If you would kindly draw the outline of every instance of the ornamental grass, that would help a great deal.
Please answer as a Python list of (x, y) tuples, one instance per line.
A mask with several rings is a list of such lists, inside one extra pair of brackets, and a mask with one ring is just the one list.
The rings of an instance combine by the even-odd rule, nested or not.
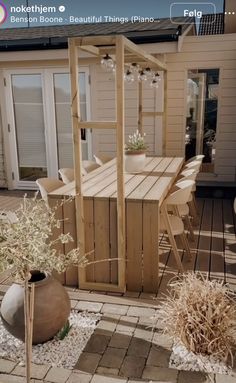
[(223, 281), (214, 280), (210, 281), (200, 274), (188, 273), (180, 279), (175, 280), (170, 283), (171, 290), (170, 294), (163, 303), (160, 308), (159, 314), (164, 328), (164, 333), (168, 334), (176, 343), (181, 342), (189, 352), (210, 356), (219, 361), (229, 362), (230, 358), (233, 364), (233, 350), (236, 344), (236, 312), (235, 295), (233, 295)]

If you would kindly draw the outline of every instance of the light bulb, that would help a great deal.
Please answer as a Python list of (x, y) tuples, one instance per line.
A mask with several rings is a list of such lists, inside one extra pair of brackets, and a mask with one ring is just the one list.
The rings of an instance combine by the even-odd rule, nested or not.
[(149, 79), (154, 77), (155, 75), (153, 71), (152, 72), (151, 68), (148, 67), (144, 69), (144, 73), (146, 74), (147, 78), (149, 78)]
[(130, 83), (134, 82), (135, 78), (134, 80), (134, 76), (132, 72), (128, 69), (127, 70), (124, 75), (124, 80), (129, 83)]
[(101, 65), (104, 69), (108, 70), (112, 70), (115, 65), (114, 61), (113, 60), (107, 53), (101, 60)]
[(139, 72), (140, 68), (139, 64), (135, 63), (132, 63), (130, 66), (130, 71), (135, 74), (137, 74)]
[(161, 77), (157, 71), (154, 76), (154, 78), (155, 80), (160, 82), (161, 81)]
[(158, 88), (159, 86), (159, 82), (155, 79), (153, 79), (150, 84), (150, 87), (153, 88)]
[(140, 71), (139, 72), (138, 77), (139, 81), (146, 81), (147, 80), (147, 76), (146, 73), (142, 70)]

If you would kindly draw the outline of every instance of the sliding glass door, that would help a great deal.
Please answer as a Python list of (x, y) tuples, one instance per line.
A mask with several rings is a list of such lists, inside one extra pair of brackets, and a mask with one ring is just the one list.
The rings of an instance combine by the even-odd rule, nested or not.
[[(58, 177), (58, 168), (67, 167), (73, 167), (73, 141), (70, 106), (70, 80), (68, 71), (65, 69), (45, 69), (41, 70), (23, 70), (13, 71), (5, 73), (6, 83), (6, 96), (8, 100), (7, 110), (8, 118), (8, 126), (10, 153), (12, 170), (12, 182), (14, 188), (31, 189), (35, 188), (35, 182), (37, 178), (44, 177)], [(84, 121), (90, 117), (88, 69), (83, 69), (79, 74), (80, 88), (81, 116)], [(91, 157), (91, 133), (88, 131), (83, 131), (82, 136), (83, 159), (87, 159)]]

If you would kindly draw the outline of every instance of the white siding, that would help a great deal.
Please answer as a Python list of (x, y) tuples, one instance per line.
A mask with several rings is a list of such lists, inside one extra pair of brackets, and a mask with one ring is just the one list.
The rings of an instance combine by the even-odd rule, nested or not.
[[(116, 120), (115, 97), (115, 78), (113, 74), (106, 72), (98, 65), (91, 67), (91, 89), (92, 119), (94, 120), (103, 121)], [(132, 84), (125, 84), (125, 139), (127, 142), (128, 135), (134, 132), (138, 126), (138, 81), (136, 81)], [(146, 134), (146, 139), (149, 149), (149, 154), (161, 154), (162, 132), (162, 119), (159, 117), (155, 119), (154, 118), (146, 117), (143, 123), (143, 129)], [(95, 153), (102, 152), (111, 155), (116, 155), (116, 136), (114, 130), (93, 130), (93, 152)], [(163, 93), (161, 87), (156, 90), (150, 88), (149, 84), (145, 84), (143, 94), (143, 111), (162, 111), (163, 103)]]
[(187, 71), (191, 69), (220, 68), (220, 91), (218, 103), (218, 119), (216, 148), (215, 169), (215, 174), (218, 181), (235, 181), (236, 171), (236, 34), (231, 34), (227, 35), (185, 37), (181, 52), (166, 55), (168, 71), (167, 74), (167, 87), (168, 91), (167, 100), (166, 155), (184, 155), (185, 145), (186, 95), (186, 89)]

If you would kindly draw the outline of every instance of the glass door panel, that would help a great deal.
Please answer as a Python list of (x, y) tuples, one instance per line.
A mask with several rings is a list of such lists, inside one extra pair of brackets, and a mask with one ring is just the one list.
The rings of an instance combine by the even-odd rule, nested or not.
[(198, 154), (204, 154), (203, 163), (201, 169), (202, 172), (214, 172), (214, 164), (216, 152), (217, 117), (218, 103), (219, 79), (219, 69), (200, 69), (196, 70), (188, 70), (187, 89), (187, 107), (185, 141), (185, 154), (187, 159)]
[[(57, 137), (58, 159), (58, 168), (73, 167), (73, 138), (72, 134), (71, 111), (70, 106), (71, 102), (70, 95), (70, 78), (68, 73), (54, 73), (54, 93), (55, 105), (56, 127)], [(86, 87), (86, 75), (83, 71), (79, 73), (80, 91), (80, 99), (81, 119), (86, 122), (87, 119), (87, 110)], [(82, 131), (82, 147), (83, 151), (82, 153), (83, 159), (88, 159), (88, 147), (87, 132)]]
[(38, 178), (47, 176), (47, 165), (46, 154), (45, 131), (43, 101), (42, 80), (40, 74), (15, 74), (11, 76), (13, 104), (15, 129), (18, 165), (18, 175), (19, 181), (34, 181)]

